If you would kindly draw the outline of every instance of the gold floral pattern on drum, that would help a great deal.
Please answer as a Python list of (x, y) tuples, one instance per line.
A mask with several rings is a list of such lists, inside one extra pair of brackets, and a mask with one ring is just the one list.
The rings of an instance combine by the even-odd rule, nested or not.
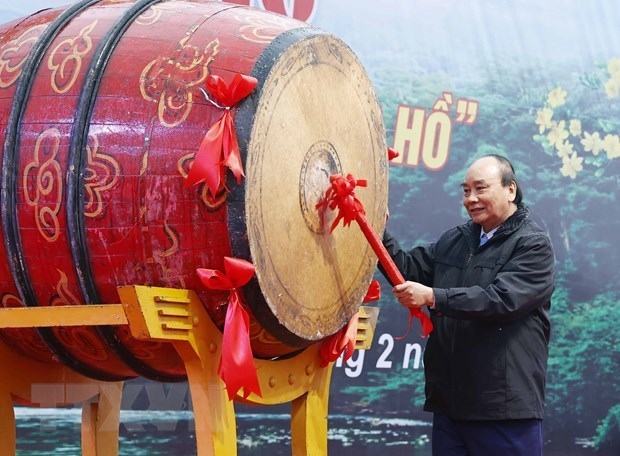
[(13, 294), (9, 293), (4, 293), (1, 299), (2, 307), (5, 308), (21, 307), (25, 307), (25, 306), (22, 300), (17, 296)]
[(164, 232), (166, 236), (170, 243), (169, 247), (168, 247), (159, 254), (163, 258), (168, 257), (174, 254), (179, 251), (179, 247), (180, 243), (179, 239), (179, 235), (176, 229), (169, 225), (166, 219), (164, 222)]
[[(209, 210), (213, 211), (218, 209), (225, 203), (227, 196), (226, 189), (223, 182), (222, 182), (216, 193), (215, 197), (212, 196), (209, 191), (208, 186), (203, 183), (199, 185), (200, 196), (200, 200), (205, 206)], [(196, 154), (192, 152), (181, 157), (178, 161), (177, 170), (185, 180), (186, 179)]]
[(164, 12), (170, 11), (168, 12), (178, 13), (178, 7), (172, 4), (162, 3), (164, 4), (159, 4), (153, 5), (140, 15), (134, 23), (145, 26), (149, 26), (153, 25), (158, 22)]
[(171, 257), (180, 251), (180, 236), (177, 230), (169, 224), (167, 220), (164, 220), (163, 229), (165, 237), (170, 244), (162, 249), (164, 250), (155, 250), (153, 253), (153, 257), (147, 259), (147, 263), (155, 264), (161, 269), (162, 279), (165, 286), (172, 287), (186, 288), (185, 281), (183, 277), (178, 274), (180, 268), (174, 267), (170, 267)]
[(6, 43), (0, 50), (0, 88), (7, 88), (16, 82), (21, 74), (21, 69), (27, 58), (32, 48), (45, 29), (47, 25), (38, 25), (27, 30), (15, 39)]
[(85, 216), (91, 218), (96, 218), (102, 215), (104, 210), (103, 193), (115, 186), (119, 179), (120, 171), (120, 166), (116, 160), (112, 157), (99, 152), (99, 143), (96, 136), (91, 135), (89, 138), (89, 143), (86, 148), (87, 154), (87, 164), (84, 177), (84, 182), (86, 199), (84, 211)]
[(61, 134), (57, 128), (50, 128), (41, 133), (36, 141), (33, 161), (26, 165), (23, 171), (22, 187), (25, 201), (34, 211), (37, 228), (42, 237), (48, 242), (54, 242), (58, 239), (60, 232), (60, 225), (58, 217), (61, 205), (63, 190), (62, 171), (59, 163), (56, 158), (59, 150)]
[(211, 40), (202, 51), (196, 46), (186, 44), (191, 36), (186, 36), (179, 43), (180, 52), (174, 57), (165, 57), (161, 56), (149, 63), (143, 70), (140, 77), (140, 90), (144, 99), (158, 103), (158, 119), (163, 126), (173, 128), (183, 123), (191, 111), (193, 104), (193, 91), (204, 84), (209, 74), (209, 66), (219, 52), (220, 43), (218, 39)]
[(92, 40), (90, 34), (96, 26), (98, 21), (96, 20), (81, 29), (78, 36), (72, 38), (68, 38), (59, 43), (52, 51), (48, 59), (47, 64), (48, 68), (51, 72), (51, 85), (54, 91), (60, 94), (63, 94), (70, 90), (79, 76), (84, 56), (85, 56), (92, 50), (93, 46)]
[(250, 322), (250, 338), (258, 342), (265, 347), (271, 346), (274, 347), (282, 344), (282, 342), (267, 331), (255, 320), (252, 319)]
[(109, 353), (110, 351), (105, 342), (97, 335), (92, 327), (82, 326), (66, 327), (61, 327), (53, 328), (54, 334), (69, 352), (79, 353), (81, 360), (87, 361), (95, 365), (99, 362), (108, 361), (112, 359)]
[(67, 275), (63, 271), (56, 269), (60, 276), (60, 277), (56, 285), (56, 295), (52, 297), (50, 304), (53, 306), (58, 305), (78, 305), (82, 304), (78, 298), (69, 290)]
[[(100, 362), (109, 360), (110, 358), (104, 342), (100, 339), (92, 328), (87, 326), (79, 326), (77, 327), (62, 327), (54, 328), (56, 336), (68, 350), (79, 352), (82, 357), (94, 362)], [(57, 269), (60, 278), (56, 285), (56, 295), (51, 298), (50, 305), (78, 305), (82, 304), (76, 296), (70, 291), (67, 276), (63, 271)]]
[[(4, 328), (0, 333), (0, 337), (7, 343), (14, 348), (22, 352), (33, 356), (37, 359), (46, 362), (52, 361), (49, 349), (39, 336), (37, 330), (33, 328), (26, 329), (22, 328)], [(25, 307), (25, 305), (19, 297), (11, 293), (4, 293), (1, 298), (2, 308)]]
[(276, 16), (264, 16), (258, 17), (255, 12), (248, 11), (235, 15), (236, 20), (243, 24), (239, 29), (240, 35), (247, 41), (262, 44), (269, 44), (276, 37), (286, 30), (290, 29), (291, 22), (288, 18)]

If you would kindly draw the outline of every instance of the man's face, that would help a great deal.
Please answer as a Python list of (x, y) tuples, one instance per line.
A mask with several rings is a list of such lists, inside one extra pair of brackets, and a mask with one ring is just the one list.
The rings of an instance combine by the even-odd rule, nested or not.
[(507, 187), (501, 186), (501, 173), (498, 161), (492, 157), (484, 157), (474, 162), (467, 171), (465, 179), (462, 185), (463, 189), (463, 204), (472, 220), (483, 227), (485, 232), (492, 230), (502, 223), (515, 212), (516, 206), (512, 203), (516, 195), (516, 185), (513, 181)]

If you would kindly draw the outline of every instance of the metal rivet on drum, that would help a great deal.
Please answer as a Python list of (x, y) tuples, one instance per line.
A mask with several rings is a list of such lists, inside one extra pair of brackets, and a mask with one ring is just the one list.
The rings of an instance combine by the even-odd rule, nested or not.
[(217, 344), (215, 342), (211, 342), (209, 345), (209, 352), (213, 354), (214, 353), (217, 351)]
[(197, 326), (199, 325), (199, 321), (200, 321), (198, 317), (197, 316), (193, 316), (192, 320), (192, 324), (193, 326)]
[(295, 384), (296, 378), (294, 374), (290, 374), (288, 378), (288, 383), (291, 385)]
[(275, 376), (274, 378), (273, 376), (269, 378), (269, 385), (272, 389), (273, 388), (276, 386), (276, 381)]
[(311, 365), (307, 365), (305, 368), (305, 372), (308, 376), (314, 373), (314, 367)]

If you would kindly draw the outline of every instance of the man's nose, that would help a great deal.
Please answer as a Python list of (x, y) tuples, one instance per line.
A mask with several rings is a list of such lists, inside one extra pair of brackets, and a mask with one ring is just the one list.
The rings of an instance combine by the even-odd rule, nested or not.
[(468, 202), (476, 202), (478, 199), (476, 192), (472, 191), (465, 197), (465, 201)]

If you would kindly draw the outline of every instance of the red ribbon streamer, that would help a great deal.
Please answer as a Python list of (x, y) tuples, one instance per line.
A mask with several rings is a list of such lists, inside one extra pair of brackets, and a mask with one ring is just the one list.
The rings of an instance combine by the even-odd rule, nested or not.
[[(339, 210), (338, 216), (332, 225), (330, 233), (342, 218), (345, 226), (349, 225), (353, 219), (357, 222), (394, 286), (406, 282), (396, 266), (376, 233), (365, 216), (365, 212), (361, 203), (353, 193), (357, 183), (362, 182), (365, 187), (367, 181), (357, 181), (350, 173), (346, 179), (340, 175), (335, 174), (330, 177), (331, 186), (326, 192), (324, 200), (316, 205), (317, 209), (328, 207), (333, 210), (337, 206)], [(397, 339), (402, 339), (409, 333), (413, 317), (418, 318), (421, 324), (424, 337), (429, 335), (433, 328), (429, 316), (418, 307), (409, 307), (409, 326), (406, 334)]]
[(254, 274), (255, 269), (254, 265), (244, 260), (227, 257), (224, 257), (225, 273), (212, 269), (198, 268), (197, 273), (204, 285), (208, 288), (214, 290), (231, 290), (224, 326), (222, 344), (222, 353), (218, 369), (218, 374), (225, 383), (229, 399), (231, 401), (242, 387), (245, 399), (253, 392), (262, 398), (250, 343), (249, 330), (249, 316), (241, 301), (238, 288), (248, 283)]
[(388, 156), (388, 160), (391, 161), (398, 157), (400, 155), (399, 152), (392, 148), (388, 147), (387, 150)]
[(331, 336), (322, 341), (319, 351), (322, 360), (321, 363), (321, 367), (325, 367), (331, 362), (335, 361), (344, 352), (343, 360), (346, 361), (351, 357), (355, 349), (359, 312), (359, 309), (353, 316), (347, 325)]
[[(355, 349), (355, 344), (356, 340), (359, 314), (359, 309), (346, 326), (336, 333), (323, 340), (319, 351), (322, 359), (321, 367), (325, 367), (331, 362), (336, 361), (340, 355), (344, 352), (343, 361), (347, 361), (352, 355)], [(366, 295), (363, 300), (364, 303), (380, 299), (380, 285), (377, 280), (373, 280), (370, 285)]]
[(184, 189), (200, 182), (205, 181), (210, 193), (214, 198), (221, 185), (225, 183), (226, 168), (231, 169), (239, 184), (245, 175), (243, 169), (236, 132), (234, 126), (231, 108), (244, 98), (248, 96), (257, 85), (258, 79), (237, 73), (228, 87), (220, 76), (209, 75), (206, 82), (206, 86), (210, 95), (216, 100), (213, 104), (224, 109), (224, 113), (208, 130), (200, 146), (184, 185)]
[(369, 288), (363, 300), (363, 303), (365, 303), (379, 300), (381, 296), (381, 288), (379, 283), (378, 280), (374, 279), (369, 286)]

